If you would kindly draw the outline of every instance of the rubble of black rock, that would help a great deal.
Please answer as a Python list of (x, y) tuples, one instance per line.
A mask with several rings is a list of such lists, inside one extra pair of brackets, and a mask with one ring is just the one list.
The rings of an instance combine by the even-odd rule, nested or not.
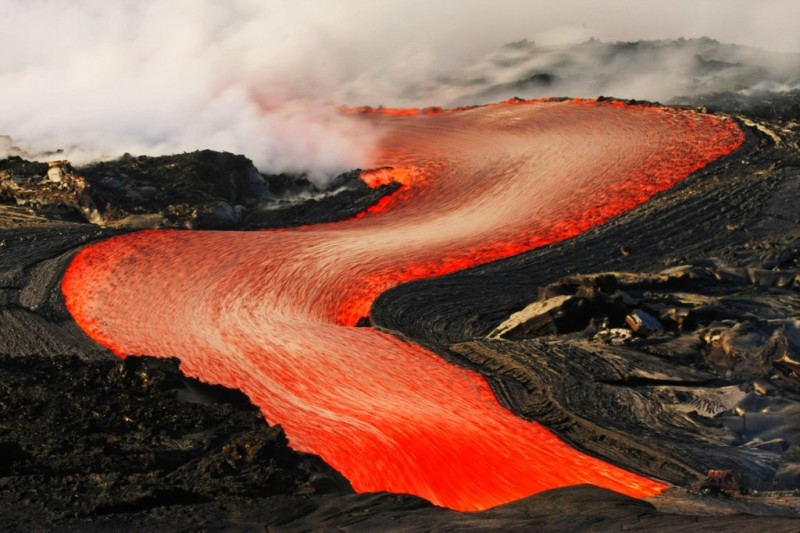
[(800, 88), (788, 91), (770, 91), (762, 90), (755, 93), (751, 91), (741, 92), (726, 91), (715, 93), (692, 96), (675, 97), (671, 100), (671, 104), (703, 107), (710, 112), (723, 112), (747, 116), (753, 118), (768, 120), (796, 121), (800, 120)]
[(62, 527), (66, 522), (87, 525), (118, 514), (147, 513), (155, 508), (172, 508), (190, 523), (189, 512), (201, 516), (207, 502), (245, 504), (274, 495), (303, 496), (332, 493), (353, 493), (348, 481), (317, 457), (290, 450), (280, 426), (271, 427), (243, 394), (187, 378), (178, 371), (178, 360), (131, 357), (124, 360), (82, 361), (74, 357), (0, 357), (0, 364), (0, 526), (4, 531)]
[[(513, 315), (488, 334), (491, 339), (521, 340), (539, 338), (546, 342), (567, 343), (573, 354), (597, 347), (592, 363), (583, 363), (582, 373), (602, 359), (625, 356), (636, 370), (621, 371), (618, 367), (614, 378), (606, 371), (601, 381), (632, 387), (673, 388), (702, 387), (701, 393), (686, 390), (671, 405), (663, 404), (663, 396), (655, 400), (642, 393), (636, 402), (621, 402), (625, 405), (653, 403), (647, 410), (660, 413), (661, 424), (680, 426), (680, 421), (669, 422), (672, 415), (695, 412), (695, 425), (723, 426), (731, 445), (774, 454), (775, 464), (754, 476), (740, 475), (740, 471), (730, 470), (739, 489), (800, 490), (800, 470), (794, 459), (800, 450), (800, 334), (800, 269), (731, 268), (708, 260), (700, 265), (674, 267), (652, 274), (614, 272), (568, 276), (539, 289), (539, 299)], [(714, 476), (694, 481), (695, 486), (705, 487), (709, 479), (719, 481)], [(703, 432), (704, 445), (709, 445), (710, 430)], [(697, 465), (696, 470), (702, 474), (711, 465)], [(570, 379), (579, 373), (569, 370)], [(689, 432), (680, 438), (691, 440)], [(706, 457), (715, 455), (710, 447)], [(672, 428), (675, 437), (681, 429)]]
[(513, 315), (488, 335), (494, 338), (517, 339), (586, 331), (603, 340), (611, 329), (629, 328), (628, 344), (654, 346), (660, 343), (675, 342), (679, 337), (690, 336), (706, 345), (705, 364), (729, 377), (759, 378), (778, 372), (786, 380), (798, 380), (800, 368), (794, 367), (794, 354), (800, 355), (800, 321), (796, 318), (800, 309), (800, 269), (772, 270), (727, 267), (708, 261), (701, 265), (674, 267), (652, 274), (644, 274), (615, 272), (568, 276), (539, 289), (539, 299)]
[(194, 229), (255, 229), (265, 227), (292, 226), (338, 220), (352, 216), (373, 204), (381, 197), (394, 191), (398, 185), (393, 184), (371, 189), (359, 177), (359, 170), (348, 172), (335, 178), (327, 189), (316, 186), (301, 175), (261, 175), (249, 159), (239, 155), (204, 150), (190, 153), (155, 157), (125, 155), (117, 160), (100, 162), (76, 169), (68, 161), (32, 162), (15, 155), (0, 161), (0, 204), (24, 208), (49, 220), (82, 221), (105, 227), (135, 229), (172, 227)]
[(102, 218), (89, 191), (89, 184), (83, 176), (78, 175), (67, 161), (54, 161), (48, 164), (30, 162), (17, 157), (11, 157), (0, 162), (0, 201), (22, 206), (46, 215), (53, 215), (59, 218), (69, 220), (78, 220), (82, 218), (91, 223), (100, 223)]

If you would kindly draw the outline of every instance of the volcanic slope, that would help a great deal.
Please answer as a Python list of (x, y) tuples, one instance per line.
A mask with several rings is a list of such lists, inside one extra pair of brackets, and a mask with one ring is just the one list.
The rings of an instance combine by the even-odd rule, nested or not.
[(485, 380), (469, 370), (451, 365), (426, 350), (370, 328), (353, 328), (381, 292), (405, 281), (439, 275), (574, 236), (630, 208), (741, 145), (744, 136), (732, 120), (693, 112), (604, 101), (517, 102), (435, 114), (399, 115), (382, 111), (353, 118), (376, 122), (388, 131), (373, 166), (389, 168), (364, 175), (367, 182), (401, 181), (403, 189), (362, 216), (344, 222), (289, 230), (249, 233), (150, 231), (115, 237), (81, 250), (69, 267), (62, 286), (68, 308), (85, 332), (120, 355), (143, 353), (179, 357), (186, 372), (207, 381), (241, 389), (260, 407), (269, 421), (283, 426), (293, 447), (318, 454), (347, 477), (358, 491), (409, 492), (458, 510), (484, 509), (554, 487), (590, 483), (638, 497), (659, 493), (665, 486), (575, 451), (540, 426), (517, 417), (498, 404)]

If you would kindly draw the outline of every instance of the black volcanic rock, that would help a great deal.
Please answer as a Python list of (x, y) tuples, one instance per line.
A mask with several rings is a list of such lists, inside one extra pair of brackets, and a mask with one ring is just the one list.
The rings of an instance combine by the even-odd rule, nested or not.
[(691, 96), (674, 97), (671, 101), (674, 105), (702, 106), (714, 113), (726, 113), (746, 115), (750, 117), (766, 120), (800, 121), (800, 89), (786, 91), (758, 91), (753, 94), (747, 93), (727, 91)]
[(269, 194), (269, 187), (248, 158), (228, 153), (205, 150), (170, 156), (151, 157), (126, 155), (117, 160), (93, 164), (82, 169), (87, 179), (94, 187), (94, 193), (107, 221), (119, 220), (128, 216), (160, 214), (171, 224), (205, 228), (227, 228), (235, 226), (241, 217), (236, 214), (235, 206), (250, 207)]
[(25, 222), (87, 222), (101, 226), (130, 230), (159, 227), (174, 227), (192, 229), (253, 229), (296, 226), (339, 220), (353, 216), (397, 189), (400, 185), (395, 183), (371, 189), (360, 179), (358, 170), (347, 172), (333, 179), (327, 188), (315, 186), (303, 175), (261, 175), (246, 156), (204, 150), (188, 153), (155, 157), (125, 155), (117, 160), (100, 162), (76, 169), (66, 161), (56, 161), (49, 164), (32, 162), (13, 156), (0, 161), (0, 218), (9, 218), (13, 215)]
[(97, 208), (91, 190), (91, 186), (84, 177), (77, 174), (68, 161), (53, 161), (48, 164), (37, 163), (26, 161), (16, 156), (0, 161), (0, 201), (26, 207), (59, 220), (84, 220), (98, 224), (103, 219)]
[(316, 457), (292, 451), (280, 426), (270, 427), (243, 394), (187, 379), (178, 370), (178, 360), (131, 357), (123, 361), (106, 360), (87, 363), (73, 357), (1, 357), (0, 362), (0, 491), (0, 527), (5, 531), (57, 527), (64, 521), (89, 522), (103, 516), (179, 506), (189, 510), (208, 502), (250, 501), (272, 495), (310, 496), (315, 494), (352, 492), (348, 482)]
[(135, 157), (127, 155), (117, 160), (98, 163), (77, 170), (65, 161), (57, 161), (46, 164), (29, 162), (14, 156), (0, 162), (0, 201), (25, 207), (52, 220), (83, 221), (104, 226), (137, 227), (175, 226), (232, 227), (240, 217), (233, 206), (252, 205), (269, 194), (266, 184), (250, 161), (243, 156), (207, 151), (160, 157)]

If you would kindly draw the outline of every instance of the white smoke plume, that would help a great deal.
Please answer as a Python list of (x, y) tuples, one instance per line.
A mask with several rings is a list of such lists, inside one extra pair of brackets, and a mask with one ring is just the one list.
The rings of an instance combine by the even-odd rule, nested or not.
[(327, 92), (336, 82), (325, 69), (337, 70), (340, 66), (324, 64), (327, 52), (311, 24), (297, 24), (298, 9), (271, 8), (269, 3), (245, 0), (229, 2), (174, 0), (131, 2), (79, 1), (74, 2), (2, 0), (2, 33), (13, 46), (0, 57), (0, 133), (11, 136), (18, 147), (29, 153), (60, 149), (60, 156), (78, 163), (130, 153), (155, 155), (205, 148), (245, 153), (264, 171), (308, 170), (320, 176), (364, 164), (377, 134), (340, 117)]
[[(590, 54), (577, 58), (569, 69), (557, 72), (560, 44), (583, 42), (593, 36), (605, 41), (707, 36), (785, 52), (800, 52), (800, 36), (794, 26), (800, 15), (800, 4), (794, 0), (604, 1), (574, 0), (548, 4), (518, 0), (373, 1), (369, 0), (73, 0), (0, 0), (0, 30), (6, 41), (0, 60), (0, 135), (9, 135), (14, 143), (0, 142), (0, 151), (37, 154), (58, 149), (77, 163), (129, 153), (153, 155), (208, 148), (246, 154), (265, 172), (308, 170), (318, 177), (365, 165), (380, 133), (338, 116), (337, 105), (425, 106), (484, 102), (498, 97), (556, 95), (660, 98), (681, 88), (670, 79), (687, 76), (680, 55), (659, 56), (661, 70), (642, 62), (642, 75), (622, 83), (593, 83), (607, 66)], [(527, 37), (538, 44), (531, 50), (502, 49), (501, 45)], [(542, 84), (535, 73), (553, 71), (559, 83)], [(515, 64), (501, 61), (504, 56), (527, 56)]]

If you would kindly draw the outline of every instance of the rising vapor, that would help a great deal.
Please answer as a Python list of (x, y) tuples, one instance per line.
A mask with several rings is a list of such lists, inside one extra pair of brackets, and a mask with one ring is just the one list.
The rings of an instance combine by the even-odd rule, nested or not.
[[(586, 40), (595, 36), (605, 41), (708, 36), (792, 52), (800, 51), (800, 38), (786, 28), (800, 8), (788, 1), (747, 2), (743, 0), (697, 2), (590, 2), (583, 0), (541, 6), (517, 0), (490, 3), (473, 0), (436, 2), (294, 1), (235, 0), (223, 3), (210, 0), (78, 1), (67, 4), (50, 0), (0, 0), (0, 29), (12, 45), (0, 59), (0, 133), (14, 140), (0, 140), (0, 155), (21, 154), (42, 159), (67, 158), (78, 164), (129, 153), (153, 155), (208, 148), (246, 154), (263, 171), (309, 171), (317, 179), (366, 164), (382, 132), (341, 118), (336, 111), (338, 104), (408, 106), (472, 104), (513, 96), (613, 96), (661, 100), (683, 93), (694, 66), (712, 67), (697, 88), (748, 90), (742, 71), (761, 80), (799, 65), (796, 54), (785, 54), (772, 66), (754, 51), (749, 55), (709, 45), (611, 56)], [(766, 88), (791, 88), (798, 78), (787, 76)], [(529, 47), (508, 48), (501, 45), (530, 37)], [(737, 68), (742, 61), (759, 69)]]
[(10, 136), (14, 142), (4, 142), (7, 153), (20, 152), (52, 159), (57, 155), (43, 152), (63, 150), (59, 156), (80, 163), (127, 152), (152, 155), (207, 148), (247, 154), (259, 167), (276, 171), (308, 169), (320, 176), (359, 166), (369, 154), (377, 133), (343, 120), (325, 99), (326, 89), (315, 86), (314, 78), (326, 79), (325, 71), (311, 59), (321, 43), (305, 32), (306, 26), (292, 22), (294, 13), (248, 0), (222, 4), (210, 1), (78, 2), (65, 9), (63, 4), (49, 1), (27, 2), (5, 0), (0, 4), (5, 14), (2, 31), (17, 44), (14, 54), (5, 54), (0, 61), (0, 132)]

